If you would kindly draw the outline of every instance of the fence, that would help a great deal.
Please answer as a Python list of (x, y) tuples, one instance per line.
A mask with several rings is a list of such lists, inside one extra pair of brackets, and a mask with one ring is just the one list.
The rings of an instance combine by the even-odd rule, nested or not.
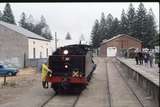
[(26, 66), (24, 67), (36, 67), (39, 72), (40, 72), (41, 65), (46, 62), (47, 62), (48, 58), (42, 58), (38, 59), (27, 59), (26, 62)]

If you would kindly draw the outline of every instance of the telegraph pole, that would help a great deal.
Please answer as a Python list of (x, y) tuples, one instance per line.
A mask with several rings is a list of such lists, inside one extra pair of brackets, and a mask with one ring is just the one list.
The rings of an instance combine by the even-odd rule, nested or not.
[(58, 42), (57, 37), (57, 32), (55, 32), (55, 51), (57, 48), (57, 40)]

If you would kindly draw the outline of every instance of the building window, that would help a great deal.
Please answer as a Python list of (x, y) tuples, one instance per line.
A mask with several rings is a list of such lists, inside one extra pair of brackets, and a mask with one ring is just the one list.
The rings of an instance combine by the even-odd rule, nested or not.
[(33, 44), (35, 44), (35, 41), (33, 41)]
[(35, 57), (36, 52), (35, 54), (35, 48), (33, 48), (33, 57), (35, 60), (36, 55)]
[(48, 58), (48, 47), (46, 50), (46, 55)]

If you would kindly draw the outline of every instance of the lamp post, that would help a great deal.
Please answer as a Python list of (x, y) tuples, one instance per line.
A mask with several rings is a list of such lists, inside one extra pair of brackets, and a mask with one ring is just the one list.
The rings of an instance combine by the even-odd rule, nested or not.
[(55, 32), (55, 51), (57, 48), (57, 43), (58, 41), (57, 36), (57, 32)]

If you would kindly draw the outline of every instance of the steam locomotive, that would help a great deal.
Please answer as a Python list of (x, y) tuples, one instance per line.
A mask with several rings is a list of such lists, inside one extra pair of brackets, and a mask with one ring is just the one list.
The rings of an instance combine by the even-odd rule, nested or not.
[(85, 89), (86, 86), (91, 78), (92, 74), (96, 67), (96, 64), (94, 64), (92, 53), (92, 49), (91, 46), (87, 45), (80, 45), (74, 44), (76, 45), (69, 45), (62, 47), (58, 48), (50, 57), (49, 55), (49, 68), (52, 72), (48, 75), (47, 80), (47, 81), (51, 83), (51, 88), (53, 88), (57, 93), (66, 92), (78, 92), (78, 93)]

